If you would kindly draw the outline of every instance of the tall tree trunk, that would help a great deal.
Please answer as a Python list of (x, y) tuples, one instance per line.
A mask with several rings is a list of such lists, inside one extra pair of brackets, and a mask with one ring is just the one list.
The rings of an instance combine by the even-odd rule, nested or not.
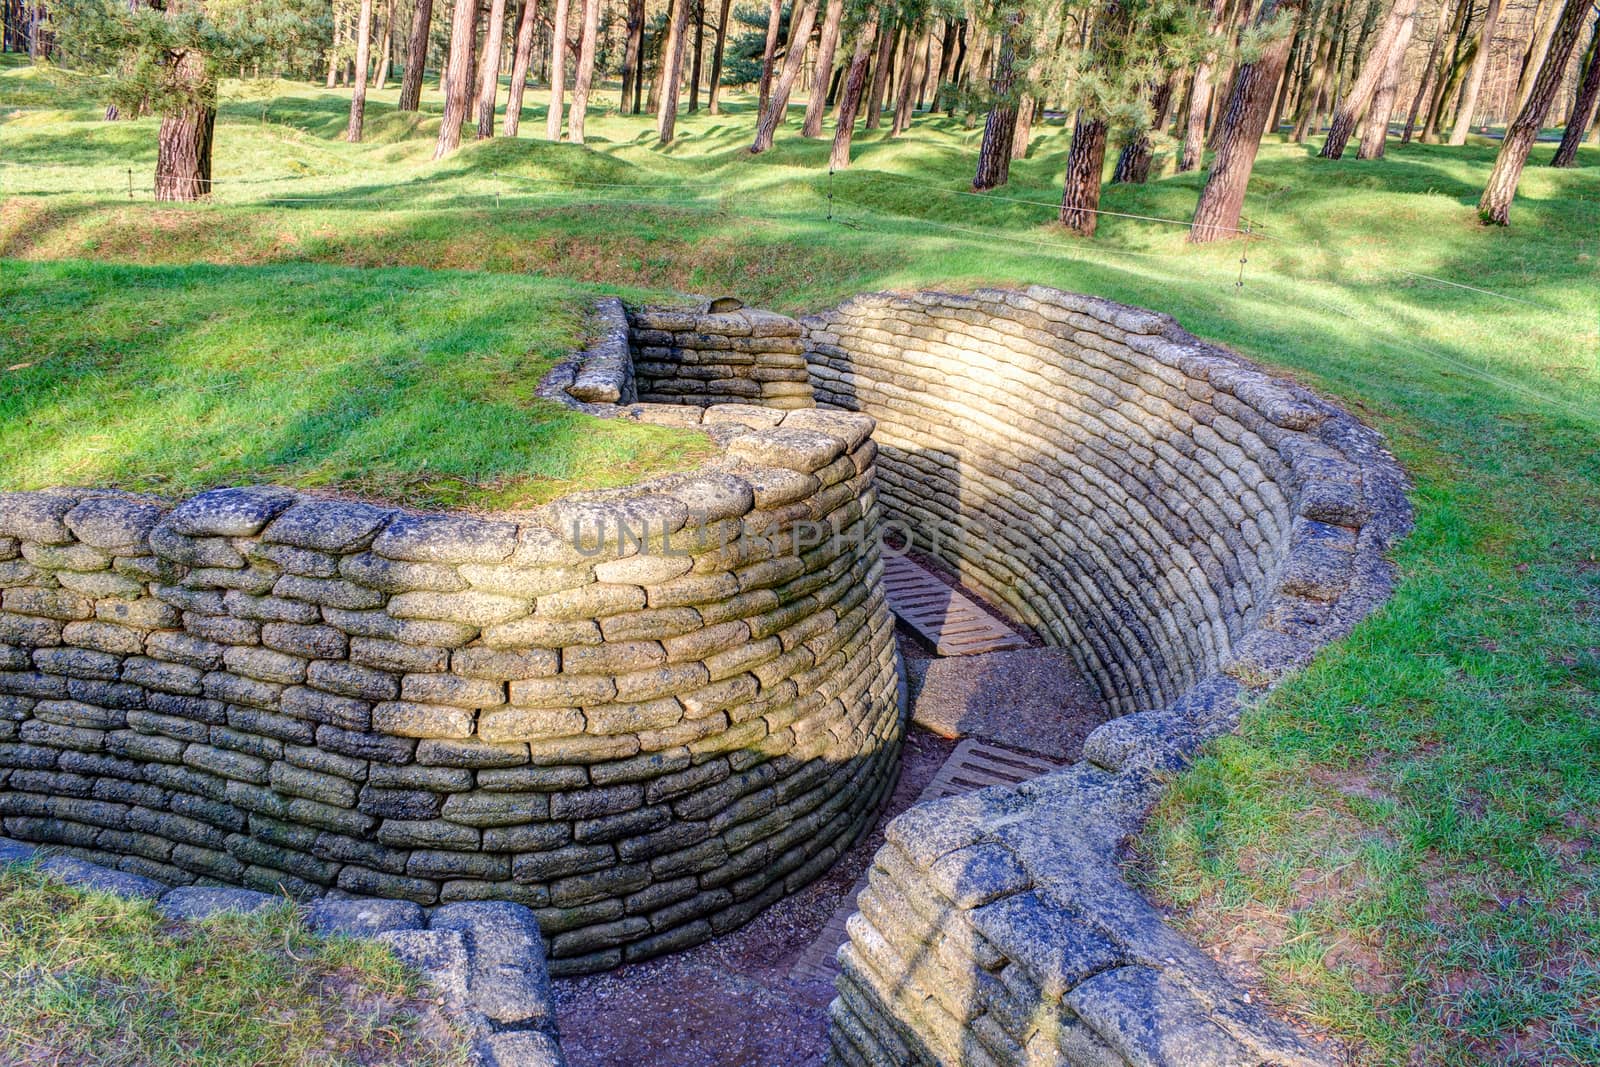
[(1410, 144), (1415, 128), (1424, 100), (1428, 98), (1428, 90), (1436, 71), (1450, 22), (1453, 0), (1441, 0), (1439, 13), (1429, 53), (1419, 77), (1417, 88), (1410, 107), (1401, 140), (1401, 144)]
[(710, 84), (708, 88), (708, 110), (712, 116), (720, 115), (720, 89), (722, 77), (727, 28), (730, 15), (731, 0), (722, 0), (714, 41)]
[[(994, 42), (980, 25), (977, 35), (982, 42), (982, 47), (978, 51), (978, 60), (976, 64), (970, 64), (960, 90), (970, 101), (972, 84), (980, 77), (987, 77), (992, 69)], [(963, 119), (963, 129), (973, 129), (977, 126), (978, 110), (969, 104), (964, 110)]]
[(336, 3), (333, 9), (333, 23), (332, 42), (329, 55), (325, 87), (329, 89), (335, 88), (341, 77), (343, 59), (342, 55), (344, 28), (343, 14)]
[(777, 79), (766, 107), (760, 117), (755, 138), (750, 150), (753, 154), (770, 149), (777, 127), (781, 124), (787, 109), (788, 101), (803, 64), (805, 44), (810, 38), (817, 12), (817, 0), (802, 0), (802, 5), (792, 37), (794, 43), (789, 47), (782, 70)]
[(1007, 184), (1018, 120), (1019, 102), (1017, 89), (1018, 69), (1027, 61), (1020, 40), (1026, 11), (1019, 3), (1009, 12), (1001, 25), (995, 70), (991, 85), (992, 104), (987, 117), (973, 184), (975, 190), (981, 191)]
[[(163, 201), (195, 201), (211, 193), (212, 150), (216, 113), (213, 105), (192, 102), (163, 116), (158, 136), (158, 153), (154, 187), (155, 199)], [(189, 101), (208, 101), (215, 99), (215, 79), (204, 56), (189, 50), (170, 59), (165, 75), (167, 83)]]
[(569, 122), (570, 140), (576, 144), (584, 144), (587, 110), (595, 66), (601, 0), (583, 0), (582, 32)]
[(874, 48), (874, 40), (878, 27), (878, 17), (875, 10), (859, 30), (851, 61), (840, 95), (836, 129), (830, 157), (830, 170), (848, 169), (854, 127), (867, 85), (867, 72)]
[(1306, 64), (1305, 54), (1309, 43), (1314, 39), (1317, 21), (1320, 16), (1322, 4), (1321, 0), (1317, 0), (1317, 5), (1305, 18), (1301, 19), (1299, 27), (1295, 33), (1284, 71), (1278, 82), (1268, 114), (1266, 133), (1271, 134), (1276, 132), (1280, 123), (1285, 102), (1293, 92), (1296, 79)]
[(1559, 19), (1557, 15), (1546, 15), (1545, 0), (1541, 0), (1536, 7), (1532, 24), (1533, 32), (1523, 60), (1515, 97), (1515, 111), (1519, 113), (1525, 106), (1550, 45)]
[[(1286, 61), (1291, 39), (1284, 35), (1266, 46), (1255, 61), (1240, 66), (1222, 122), (1209, 174), (1198, 201), (1189, 236), (1191, 243), (1202, 243), (1232, 236), (1237, 229), (1247, 188), (1264, 129), (1273, 88)], [(1276, 18), (1297, 18), (1298, 0), (1266, 0), (1256, 21), (1259, 27)]]
[(1462, 0), (1457, 10), (1451, 33), (1453, 40), (1449, 63), (1441, 71), (1424, 124), (1421, 139), (1426, 143), (1434, 143), (1450, 95), (1457, 88), (1464, 64), (1469, 59), (1462, 54), (1472, 25), (1473, 7), (1472, 0)]
[(489, 13), (480, 66), (480, 81), (477, 99), (477, 138), (481, 140), (494, 137), (494, 120), (498, 91), (500, 63), (502, 55), (506, 0), (492, 0)]
[(1478, 49), (1465, 81), (1462, 100), (1449, 139), (1449, 144), (1457, 146), (1464, 145), (1469, 131), (1489, 62), (1491, 47), (1501, 7), (1501, 0), (1488, 0), (1484, 21), (1480, 30)]
[(384, 15), (378, 37), (378, 48), (377, 65), (373, 78), (375, 90), (382, 91), (385, 87), (389, 73), (392, 48), (392, 27), (398, 0), (388, 0), (384, 10)]
[(50, 57), (53, 50), (54, 36), (48, 29), (48, 12), (42, 0), (36, 0), (31, 7), (28, 30), (28, 51), (30, 60), (36, 62)]
[(417, 0), (407, 45), (406, 63), (402, 78), (398, 110), (413, 112), (418, 110), (428, 48), (433, 4), (433, 0)]
[(691, 15), (694, 25), (694, 41), (689, 82), (689, 102), (688, 111), (693, 114), (699, 111), (699, 93), (702, 76), (702, 64), (704, 37), (704, 0), (694, 0)]
[(1320, 154), (1323, 158), (1340, 159), (1359, 118), (1388, 72), (1394, 49), (1408, 40), (1418, 0), (1396, 0), (1385, 25), (1374, 44), (1365, 65), (1339, 106)]
[(937, 43), (942, 49), (939, 36), (934, 31), (934, 23), (930, 20), (928, 27), (925, 47), (920, 71), (914, 96), (914, 104), (911, 114), (927, 111), (928, 86), (935, 72), (934, 59), (934, 49)]
[(1334, 41), (1342, 29), (1345, 5), (1341, 2), (1334, 5), (1327, 33), (1318, 36), (1310, 71), (1303, 85), (1291, 136), (1294, 143), (1302, 144), (1313, 130), (1319, 114), (1321, 102), (1326, 90), (1328, 70), (1333, 58)]
[(762, 67), (758, 89), (758, 123), (767, 110), (770, 98), (781, 18), (781, 0), (771, 0), (764, 47)]
[(941, 22), (943, 29), (939, 39), (939, 63), (936, 71), (930, 71), (930, 78), (933, 84), (932, 101), (928, 110), (935, 112), (941, 110), (943, 88), (947, 82), (955, 51), (957, 24), (954, 20), (944, 18)]
[(843, 0), (828, 0), (818, 44), (811, 93), (808, 99), (802, 129), (802, 136), (811, 138), (820, 137), (826, 105), (827, 88), (831, 79), (844, 5)]
[(1592, 33), (1583, 75), (1565, 124), (1561, 143), (1550, 165), (1561, 169), (1573, 166), (1577, 149), (1591, 123), (1595, 121), (1600, 97), (1600, 20), (1597, 20)]
[(891, 134), (892, 138), (897, 137), (911, 125), (914, 94), (925, 72), (928, 58), (928, 51), (931, 47), (931, 30), (924, 25), (916, 37), (908, 37), (906, 57), (904, 62), (905, 76), (901, 83)]
[(556, 0), (551, 28), (549, 109), (547, 114), (546, 139), (553, 142), (560, 141), (563, 120), (565, 71), (568, 39), (569, 0)]
[(670, 30), (662, 56), (663, 72), (662, 90), (657, 115), (659, 143), (671, 144), (675, 136), (675, 128), (682, 77), (683, 57), (686, 45), (688, 16), (694, 0), (673, 0)]
[(1012, 142), (1011, 155), (1013, 161), (1025, 159), (1030, 146), (1031, 132), (1037, 108), (1036, 100), (1031, 96), (1025, 94), (1019, 97), (1017, 112), (1016, 127)]
[(876, 55), (874, 59), (871, 84), (866, 107), (865, 129), (870, 131), (878, 128), (881, 122), (883, 105), (890, 77), (897, 39), (902, 31), (892, 12), (881, 30)]
[(628, 0), (626, 19), (626, 38), (619, 109), (621, 113), (639, 114), (639, 87), (643, 74), (643, 45), (645, 14), (645, 0)]
[(471, 102), (472, 58), (476, 25), (477, 0), (455, 0), (452, 16), (449, 50), (445, 75), (445, 101), (439, 136), (434, 155), (435, 160), (444, 157), (459, 146), (462, 127)]
[[(1196, 67), (1191, 84), (1190, 101), (1177, 169), (1181, 173), (1196, 169), (1201, 161), (1205, 141), (1206, 119), (1211, 105), (1213, 68), (1217, 60), (1217, 53), (1211, 52), (1202, 57)], [(1227, 0), (1211, 0), (1209, 37), (1215, 38), (1220, 34)]]
[(947, 81), (948, 89), (944, 110), (947, 115), (953, 116), (960, 96), (959, 87), (964, 76), (964, 67), (968, 52), (968, 34), (969, 26), (966, 19), (961, 19), (957, 24), (955, 47), (955, 53)]
[(1086, 118), (1080, 110), (1075, 126), (1068, 158), (1059, 222), (1081, 236), (1092, 237), (1097, 229), (1099, 199), (1103, 172), (1107, 130), (1107, 123), (1103, 120)]
[(1478, 207), (1480, 219), (1486, 224), (1506, 225), (1522, 169), (1563, 79), (1567, 65), (1588, 15), (1591, 0), (1566, 0), (1526, 103), (1504, 135), (1494, 166)]
[(535, 28), (537, 21), (537, 0), (522, 0), (519, 12), (504, 124), (504, 135), (508, 137), (518, 136), (529, 67), (532, 55)]
[[(1380, 82), (1369, 107), (1358, 151), (1358, 159), (1369, 160), (1384, 157), (1390, 120), (1398, 90), (1406, 52), (1414, 29), (1415, 19), (1408, 19), (1393, 44)], [(1493, 4), (1498, 0), (1489, 0)]]
[[(1142, 184), (1147, 181), (1153, 160), (1153, 148), (1149, 129), (1142, 127), (1131, 131), (1129, 138), (1121, 151), (1113, 172), (1112, 183)], [(1155, 89), (1152, 99), (1152, 111), (1155, 116), (1156, 128), (1160, 130), (1159, 117), (1165, 110), (1167, 99), (1171, 92), (1170, 82), (1164, 82)]]
[(155, 184), (155, 199), (163, 201), (194, 201), (210, 194), (212, 146), (216, 112), (213, 108), (195, 106), (163, 116), (158, 138), (158, 155)]
[(370, 43), (372, 12), (372, 0), (361, 0), (357, 32), (357, 48), (355, 66), (355, 79), (345, 140), (351, 143), (358, 143), (362, 139), (370, 57)]

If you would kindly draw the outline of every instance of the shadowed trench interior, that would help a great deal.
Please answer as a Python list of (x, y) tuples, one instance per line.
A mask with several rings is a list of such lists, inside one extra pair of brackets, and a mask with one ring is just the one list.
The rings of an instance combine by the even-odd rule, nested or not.
[[(1350, 574), (1365, 508), (1360, 482), (1315, 432), (1333, 412), (1310, 395), (1184, 333), (1166, 316), (1050, 290), (865, 295), (800, 321), (806, 377), (818, 406), (871, 414), (878, 448), (874, 490), (883, 510), (884, 537), (1029, 638), (1021, 650), (939, 660), (902, 627), (901, 646), (913, 702), (906, 769), (888, 816), (924, 795), (954, 743), (916, 728), (924, 720), (946, 735), (981, 737), (1009, 757), (1045, 759), (1017, 776), (1075, 774), (1085, 735), (1110, 718), (1225, 702), (1218, 670), (1281, 665), (1340, 623), (1336, 602)], [(925, 893), (904, 839), (879, 848), (882, 823), (866, 842), (877, 853), (867, 880), (859, 856), (725, 940), (622, 976), (579, 980), (563, 995), (576, 1063), (623, 1063), (647, 1050), (595, 1023), (600, 1015), (658, 1019), (678, 1040), (664, 1062), (689, 1064), (823, 1062), (805, 1016), (832, 998), (830, 1062), (1022, 1063), (1038, 1052), (1038, 1025), (1018, 1024), (1033, 1045), (1002, 1033), (987, 1013), (995, 946), (957, 907)], [(634, 314), (633, 340), (640, 397), (707, 408), (763, 403), (773, 382), (797, 380), (793, 348), (728, 341), (740, 328), (710, 308)], [(1094, 821), (1095, 813), (1048, 802), (1048, 787), (1010, 779), (983, 794), (996, 809)], [(1096, 1061), (1105, 1044), (1067, 1011), (1068, 1023), (1052, 1027), (1062, 1062)], [(1125, 833), (1152, 797), (1148, 782), (1097, 785)], [(837, 988), (797, 962), (833, 936), (854, 963)], [(1057, 1015), (1065, 991), (1018, 986), (1008, 1008), (1019, 1018)], [(964, 857), (943, 888), (994, 880), (986, 855)], [(1038, 841), (1028, 862), (1104, 864), (1104, 859)], [(714, 1026), (703, 1009), (724, 1000), (751, 1004), (747, 1026)], [(844, 914), (854, 910), (857, 892), (870, 914), (830, 928), (808, 896), (824, 895)], [(953, 716), (920, 707), (935, 686), (965, 705)], [(1138, 898), (1123, 883), (1095, 880), (1104, 900)], [(900, 1017), (867, 1035), (865, 1022), (888, 1003)], [(698, 1024), (669, 991), (695, 988)], [(946, 832), (932, 817), (910, 822), (936, 840)], [(1123, 959), (1110, 949), (1080, 980)], [(1044, 719), (1021, 729), (992, 729), (993, 721)], [(1009, 852), (998, 870), (1021, 863)]]

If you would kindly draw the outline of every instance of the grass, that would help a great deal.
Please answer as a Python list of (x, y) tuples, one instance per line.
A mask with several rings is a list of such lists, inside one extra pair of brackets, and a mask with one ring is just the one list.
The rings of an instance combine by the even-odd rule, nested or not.
[(335, 1066), (462, 1067), (469, 1062), (464, 1041), (436, 1021), (426, 1022), (417, 982), (386, 948), (369, 941), (318, 938), (305, 931), (290, 904), (249, 915), (225, 915), (194, 924), (171, 924), (152, 905), (70, 887), (27, 865), (0, 866), (0, 1057), (18, 1067), (53, 1064), (136, 1065), (143, 1067), (330, 1067)]
[(623, 422), (600, 424), (535, 396), (537, 382), (555, 360), (579, 342), (586, 288), (543, 280), (408, 269), (362, 271), (329, 267), (140, 267), (79, 262), (0, 264), (0, 442), (7, 488), (32, 488), (60, 484), (117, 486), (178, 496), (211, 486), (265, 480), (424, 505), (514, 507), (536, 503), (573, 488), (616, 483), (677, 466), (708, 449), (700, 437)]
[[(1259, 707), (1175, 786), (1139, 844), (1135, 870), (1196, 937), (1229, 956), (1290, 1012), (1348, 1043), (1356, 1060), (1375, 1063), (1578, 1062), (1600, 1058), (1595, 913), (1600, 777), (1600, 530), (1600, 150), (1585, 146), (1570, 172), (1543, 167), (1552, 147), (1537, 147), (1507, 229), (1479, 227), (1473, 210), (1496, 146), (1474, 138), (1465, 148), (1391, 144), (1385, 161), (1318, 161), (1315, 146), (1268, 139), (1246, 200), (1253, 240), (1194, 249), (1178, 227), (1123, 216), (1187, 217), (1201, 177), (1169, 174), (1140, 187), (1108, 187), (1096, 240), (1068, 240), (1052, 224), (1069, 133), (1048, 122), (998, 195), (966, 196), (979, 133), (954, 120), (921, 116), (906, 137), (860, 136), (856, 165), (829, 178), (826, 143), (784, 133), (774, 151), (749, 158), (750, 103), (734, 93), (726, 116), (686, 116), (677, 145), (658, 149), (648, 119), (597, 114), (588, 148), (534, 141), (543, 108), (524, 116), (525, 139), (472, 144), (442, 163), (429, 162), (439, 102), (430, 94), (419, 117), (395, 114), (392, 89), (372, 102), (369, 144), (344, 145), (342, 94), (284, 84), (226, 104), (218, 135), (216, 203), (174, 208), (127, 196), (127, 168), (146, 184), (153, 157), (152, 123), (102, 124), (92, 98), (0, 111), (7, 196), (0, 200), (0, 255), (28, 261), (91, 257), (102, 263), (351, 268), (460, 267), (504, 285), (534, 277), (656, 294), (729, 292), (789, 311), (816, 308), (863, 289), (1041, 282), (1165, 310), (1191, 329), (1329, 392), (1386, 433), (1413, 479), (1418, 531), (1395, 553), (1403, 582), (1390, 605)], [(43, 349), (71, 323), (36, 324)]]

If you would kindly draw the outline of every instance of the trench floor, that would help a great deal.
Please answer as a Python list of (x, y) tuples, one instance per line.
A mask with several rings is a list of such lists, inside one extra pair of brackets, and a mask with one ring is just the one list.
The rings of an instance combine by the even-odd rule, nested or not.
[(827, 873), (799, 892), (776, 903), (739, 930), (695, 948), (601, 974), (555, 980), (554, 992), (563, 1048), (570, 1067), (815, 1067), (822, 1064), (826, 1047), (826, 1006), (834, 995), (831, 979), (796, 980), (789, 970), (814, 943), (870, 865), (889, 819), (911, 805), (938, 773), (957, 743), (916, 727), (908, 730), (902, 750), (900, 776), (882, 817)]
[[(876, 824), (826, 874), (797, 893), (774, 904), (741, 929), (692, 949), (595, 975), (555, 980), (554, 993), (563, 1049), (570, 1067), (822, 1067), (826, 1051), (826, 1006), (834, 995), (831, 968), (819, 965), (842, 940), (838, 917), (849, 909), (890, 819), (916, 802), (931, 785), (943, 796), (935, 779), (954, 777), (953, 755), (963, 742), (913, 723), (907, 728), (898, 781)], [(1001, 738), (1000, 744), (1037, 753), (1056, 763), (1076, 758), (1084, 736), (1106, 717), (1098, 705), (1085, 699), (1054, 707), (1047, 731), (1054, 743), (1038, 745)], [(915, 686), (929, 667), (941, 661), (903, 626), (899, 634), (902, 653)], [(1005, 703), (1010, 686), (995, 685), (962, 697), (980, 704)]]

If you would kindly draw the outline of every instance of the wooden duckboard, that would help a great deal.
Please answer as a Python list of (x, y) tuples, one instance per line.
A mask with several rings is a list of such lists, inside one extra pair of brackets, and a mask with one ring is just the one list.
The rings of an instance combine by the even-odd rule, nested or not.
[(931, 571), (906, 556), (891, 556), (884, 559), (885, 592), (891, 611), (930, 643), (940, 656), (958, 656), (1028, 647), (1027, 642), (1015, 632), (995, 619), (970, 598), (943, 581)]

